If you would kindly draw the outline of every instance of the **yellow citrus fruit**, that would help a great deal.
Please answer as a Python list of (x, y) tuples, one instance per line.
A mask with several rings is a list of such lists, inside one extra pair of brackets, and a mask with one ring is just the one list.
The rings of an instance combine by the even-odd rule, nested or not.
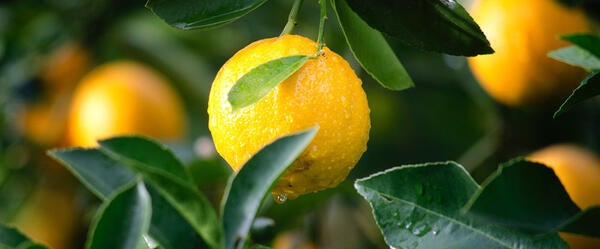
[[(529, 160), (542, 163), (553, 169), (571, 198), (580, 208), (584, 209), (596, 205), (600, 205), (600, 157), (588, 150), (573, 144), (556, 144), (534, 152), (527, 157)], [(600, 248), (600, 239), (595, 239), (569, 234), (561, 233), (561, 235), (569, 244), (573, 248), (585, 249), (586, 248)]]
[(302, 194), (316, 191), (335, 186), (344, 180), (366, 149), (370, 126), (369, 109), (365, 93), (361, 86), (361, 82), (347, 62), (337, 54), (325, 47), (322, 54), (315, 59), (311, 59), (295, 73), (281, 83), (266, 96), (252, 105), (233, 112), (228, 99), (228, 93), (237, 80), (253, 68), (269, 61), (283, 57), (297, 55), (316, 55), (317, 43), (307, 38), (295, 35), (285, 35), (280, 37), (260, 40), (253, 43), (239, 51), (222, 66), (213, 83), (208, 103), (209, 125), (217, 151), (229, 164), (237, 172), (249, 158), (267, 144), (284, 135), (319, 125), (319, 129), (313, 141), (280, 179), (272, 191), (276, 199), (293, 199)]
[(480, 26), (495, 50), (495, 54), (474, 56), (468, 60), (472, 71), (484, 89), (492, 97), (503, 104), (514, 107), (541, 106), (552, 104), (564, 98), (578, 85), (585, 75), (583, 70), (552, 59), (547, 56), (548, 52), (570, 45), (559, 39), (559, 35), (581, 32), (590, 32), (591, 29), (583, 12), (575, 8), (570, 9), (561, 5), (555, 0), (480, 0), (474, 4), (471, 13), (474, 19)]
[(55, 249), (68, 249), (73, 248), (79, 232), (79, 218), (81, 214), (77, 207), (75, 197), (75, 188), (69, 189), (61, 188), (57, 189), (53, 186), (46, 186), (42, 185), (37, 188), (29, 200), (25, 203), (23, 207), (10, 223), (21, 231), (33, 240), (41, 243)]
[(287, 231), (281, 233), (277, 235), (273, 241), (272, 245), (273, 249), (313, 249), (317, 247), (311, 242), (306, 239), (302, 234), (298, 232)]
[(84, 77), (75, 90), (68, 119), (67, 138), (68, 145), (89, 147), (97, 144), (96, 140), (118, 135), (139, 134), (163, 140), (174, 140), (181, 139), (186, 133), (187, 123), (183, 106), (179, 97), (168, 81), (161, 75), (142, 64), (131, 61), (119, 61), (109, 63), (98, 67)]
[(77, 42), (68, 42), (63, 44), (54, 50), (45, 58), (43, 67), (41, 72), (40, 77), (45, 86), (49, 89), (50, 92), (58, 92), (64, 89), (68, 89), (75, 85), (80, 78), (87, 72), (91, 64), (91, 56), (87, 49)]

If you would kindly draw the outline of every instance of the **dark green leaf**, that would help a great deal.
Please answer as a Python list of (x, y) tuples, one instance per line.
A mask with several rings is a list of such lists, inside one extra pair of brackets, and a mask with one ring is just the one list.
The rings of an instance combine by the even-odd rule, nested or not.
[(359, 193), (370, 202), (378, 225), (382, 231), (387, 244), (396, 248), (425, 248), (429, 249), (446, 248), (569, 248), (556, 234), (540, 235), (536, 236), (492, 224), (461, 214), (460, 210), (473, 194), (479, 190), (478, 186), (461, 166), (452, 162), (404, 166), (391, 169), (357, 181), (355, 186)]
[(587, 71), (600, 70), (600, 59), (593, 55), (588, 51), (576, 46), (567, 47), (552, 51), (547, 56), (574, 66), (581, 67)]
[(595, 206), (584, 210), (580, 213), (575, 216), (569, 221), (561, 227), (561, 231), (595, 237), (600, 239), (600, 206)]
[[(135, 174), (130, 168), (107, 156), (97, 149), (87, 149), (73, 148), (75, 149), (53, 150), (48, 154), (60, 161), (93, 193), (101, 199), (105, 200), (112, 196), (126, 185), (132, 183), (135, 179)], [(194, 241), (198, 241), (198, 237), (195, 231), (176, 210), (161, 197), (150, 187), (149, 190), (152, 202), (152, 218), (149, 233), (152, 238), (166, 249), (190, 249), (194, 248)]]
[(600, 95), (600, 71), (595, 71), (588, 75), (581, 83), (571, 94), (563, 104), (559, 108), (554, 114), (553, 117), (555, 118), (561, 115), (565, 112), (569, 110), (579, 103), (590, 98)]
[[(143, 175), (144, 179), (187, 221), (204, 240), (208, 244), (215, 249), (221, 247), (222, 239), (221, 229), (214, 209), (209, 202), (194, 186), (191, 180), (184, 180), (184, 178), (192, 179), (189, 177), (183, 177), (167, 172), (168, 168), (159, 162), (168, 162), (172, 163), (176, 161), (171, 160), (161, 159), (156, 155), (152, 156), (159, 161), (150, 161), (142, 158), (138, 153), (145, 154), (145, 151), (139, 151), (135, 152), (126, 148), (127, 145), (132, 146), (140, 145), (139, 140), (135, 139), (118, 137), (110, 139), (99, 141), (101, 151), (116, 160), (118, 160), (131, 168), (135, 171)], [(172, 158), (172, 153), (165, 148), (163, 152), (154, 151), (165, 156), (168, 154)], [(153, 143), (147, 140), (140, 143)], [(171, 169), (176, 169), (180, 166), (173, 167), (172, 164)]]
[(255, 9), (267, 1), (265, 0), (229, 0), (209, 1), (187, 0), (148, 0), (146, 7), (150, 9), (158, 16), (171, 25), (184, 30), (210, 28), (230, 23)]
[(404, 0), (400, 1), (382, 0), (365, 1), (361, 0), (347, 0), (349, 6), (364, 20), (372, 27), (409, 45), (427, 50), (456, 55), (463, 55), (470, 56), (493, 53), (489, 43), (482, 31), (463, 7), (454, 0)]
[(104, 249), (108, 248), (115, 249), (124, 249), (139, 248), (140, 244), (144, 243), (143, 235), (147, 232), (150, 224), (151, 214), (151, 201), (148, 193), (142, 182), (129, 186), (121, 191), (117, 192), (117, 195), (105, 202), (100, 208), (94, 222), (91, 227), (90, 233), (87, 242), (86, 248), (91, 249)]
[(253, 245), (252, 244), (251, 249), (271, 249), (271, 247), (269, 247), (262, 245)]
[(233, 111), (250, 105), (258, 101), (265, 96), (275, 87), (302, 67), (309, 57), (305, 55), (284, 57), (267, 62), (252, 69), (239, 79), (229, 92), (228, 97), (228, 101), (231, 103)]
[(73, 148), (71, 149), (63, 149), (51, 150), (48, 154), (66, 166), (79, 180), (83, 184), (94, 194), (103, 200), (107, 199), (124, 186), (135, 180), (135, 173), (124, 165), (112, 159), (96, 149), (91, 149)]
[(250, 159), (233, 179), (228, 190), (223, 207), (223, 223), (225, 235), (225, 249), (243, 248), (253, 221), (258, 211), (262, 201), (277, 180), (308, 145), (315, 135), (318, 129), (315, 127), (302, 132), (283, 137), (268, 145), (261, 150)]
[(566, 35), (561, 37), (561, 38), (574, 44), (581, 48), (586, 50), (596, 57), (600, 59), (600, 37), (590, 34), (573, 34), (571, 35)]
[(331, 0), (334, 9), (347, 42), (354, 56), (364, 69), (385, 88), (396, 90), (402, 90), (406, 88), (413, 87), (414, 83), (383, 36), (380, 32), (372, 28), (359, 17), (347, 4), (345, 0)]
[(518, 159), (501, 165), (496, 173), (488, 178), (481, 188), (471, 199), (465, 208), (468, 212), (485, 218), (493, 222), (535, 233), (541, 234), (555, 232), (563, 224), (581, 211), (571, 200), (569, 196), (552, 170), (541, 164)]
[(177, 178), (185, 182), (192, 183), (194, 182), (183, 165), (168, 148), (150, 139), (137, 136), (123, 136), (108, 139), (99, 142), (103, 151), (109, 151), (112, 157), (124, 163), (130, 162), (131, 163), (142, 165), (149, 170), (175, 178)]
[(0, 248), (20, 248), (24, 246), (28, 248), (35, 245), (35, 248), (43, 249), (47, 248), (46, 247), (36, 244), (16, 229), (17, 228), (10, 227), (0, 223)]

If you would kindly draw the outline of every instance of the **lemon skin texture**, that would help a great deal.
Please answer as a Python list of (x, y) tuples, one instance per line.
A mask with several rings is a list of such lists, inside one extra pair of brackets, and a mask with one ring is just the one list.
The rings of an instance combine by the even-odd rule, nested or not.
[(555, 60), (547, 56), (548, 52), (571, 45), (564, 41), (560, 40), (559, 36), (573, 33), (590, 32), (591, 28), (583, 12), (575, 8), (568, 8), (559, 4), (554, 0), (480, 0), (474, 4), (471, 13), (474, 19), (479, 25), (495, 50), (494, 54), (476, 56), (468, 59), (469, 64), (475, 77), (486, 92), (495, 100), (510, 107), (541, 107), (554, 105), (568, 96), (570, 92), (576, 88), (585, 76), (585, 72), (581, 69)]
[(183, 105), (175, 90), (170, 87), (170, 83), (161, 75), (142, 64), (131, 61), (116, 61), (98, 67), (83, 78), (74, 93), (68, 121), (67, 144), (71, 146), (93, 147), (97, 145), (97, 140), (120, 135), (143, 135), (166, 141), (176, 141), (185, 137), (187, 129), (187, 122)]
[(263, 147), (282, 136), (318, 125), (319, 129), (314, 139), (278, 181), (272, 192), (275, 198), (293, 199), (300, 195), (336, 186), (344, 180), (366, 149), (370, 126), (369, 109), (365, 93), (361, 86), (361, 82), (347, 62), (337, 54), (325, 47), (322, 54), (314, 59), (310, 59), (298, 71), (282, 82), (258, 102), (233, 112), (227, 97), (228, 93), (237, 80), (253, 68), (272, 60), (287, 56), (302, 55), (316, 55), (317, 43), (307, 38), (295, 35), (285, 35), (280, 37), (258, 40), (239, 51), (223, 65), (216, 76), (211, 89), (208, 106), (209, 126), (217, 151), (235, 171), (239, 171), (246, 161)]
[[(556, 144), (541, 149), (532, 153), (527, 157), (529, 160), (542, 163), (553, 169), (571, 198), (579, 207), (583, 209), (600, 204), (600, 158), (595, 153), (574, 144)], [(600, 248), (600, 239), (590, 238), (572, 234), (560, 233), (560, 236), (567, 241), (570, 247), (574, 249), (589, 249)]]

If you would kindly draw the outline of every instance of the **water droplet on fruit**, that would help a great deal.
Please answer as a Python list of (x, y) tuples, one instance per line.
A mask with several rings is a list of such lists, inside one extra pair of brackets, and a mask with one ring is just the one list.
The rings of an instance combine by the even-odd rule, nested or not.
[(288, 198), (287, 197), (285, 194), (277, 194), (275, 198), (274, 198), (277, 203), (281, 204), (286, 202)]

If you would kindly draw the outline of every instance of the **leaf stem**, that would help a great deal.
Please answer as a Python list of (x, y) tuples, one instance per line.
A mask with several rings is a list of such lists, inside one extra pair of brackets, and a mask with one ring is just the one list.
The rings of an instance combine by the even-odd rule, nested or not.
[(317, 51), (317, 55), (319, 55), (322, 53), (322, 49), (324, 45), (323, 38), (323, 37), (325, 22), (327, 18), (326, 0), (319, 0), (320, 4), (320, 18), (319, 31), (317, 41), (318, 46)]
[(281, 36), (285, 35), (286, 34), (290, 34), (293, 30), (297, 23), (296, 18), (300, 7), (303, 1), (304, 0), (294, 0), (294, 2), (288, 18), (288, 20), (285, 26), (280, 35)]

